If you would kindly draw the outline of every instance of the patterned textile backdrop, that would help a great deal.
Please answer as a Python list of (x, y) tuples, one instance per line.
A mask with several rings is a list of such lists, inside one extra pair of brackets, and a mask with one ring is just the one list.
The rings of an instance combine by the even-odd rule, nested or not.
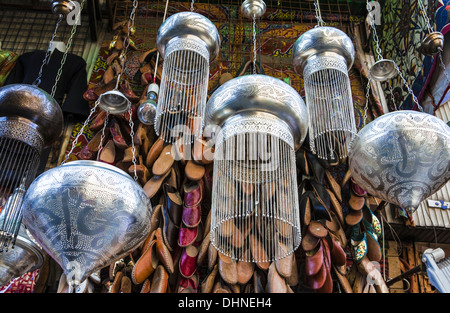
[[(257, 25), (256, 29), (257, 33), (258, 59), (257, 63), (260, 67), (258, 72), (284, 80), (304, 96), (302, 78), (293, 70), (291, 53), (293, 45), (300, 35), (316, 25), (315, 18), (313, 12), (303, 12), (269, 8), (264, 18)], [(240, 6), (226, 6), (197, 3), (195, 7), (195, 12), (203, 15), (210, 19), (216, 26), (221, 36), (221, 47), (219, 55), (215, 61), (211, 63), (209, 90), (210, 96), (218, 86), (221, 74), (228, 72), (234, 76), (251, 73), (251, 68), (245, 65), (253, 60), (252, 21), (240, 15)], [(141, 54), (156, 47), (156, 36), (158, 28), (162, 22), (161, 13), (161, 8), (154, 5), (147, 5), (143, 3), (136, 12), (136, 32), (133, 39), (139, 51), (130, 51), (127, 59), (137, 58)], [(365, 102), (365, 81), (356, 65), (349, 73), (351, 82), (356, 120), (358, 129), (362, 128)], [(108, 47), (114, 34), (110, 35), (102, 44), (89, 84), (89, 88), (94, 88), (100, 83), (107, 68), (106, 60), (110, 54)], [(351, 38), (351, 24), (362, 22), (362, 18), (343, 14), (329, 14), (323, 17), (327, 25), (343, 29)], [(91, 138), (93, 134), (86, 128), (79, 140), (77, 146), (70, 156), (70, 160), (78, 159), (78, 154)], [(190, 3), (173, 3), (168, 6), (167, 16), (190, 9)], [(130, 79), (130, 84), (136, 94), (141, 95), (143, 88), (139, 81)], [(369, 108), (367, 123), (378, 115), (379, 109)], [(78, 133), (82, 125), (76, 125), (66, 152), (70, 149), (73, 140)], [(126, 9), (121, 16), (116, 18), (115, 23), (127, 20), (129, 13)]]
[[(418, 49), (423, 39), (427, 34), (426, 21), (421, 11), (417, 0), (380, 0), (381, 12), (381, 25), (377, 27), (377, 32), (380, 39), (380, 46), (384, 58), (394, 60), (399, 68), (403, 76), (418, 98), (426, 81), (432, 65), (432, 57), (426, 57), (419, 52)], [(397, 109), (415, 109), (415, 104), (400, 76), (398, 75), (391, 79), (382, 83), (390, 111)], [(434, 16), (438, 4), (438, 0), (421, 0), (427, 10), (427, 14), (430, 20), (431, 25), (433, 26)], [(375, 50), (375, 43), (373, 47)]]

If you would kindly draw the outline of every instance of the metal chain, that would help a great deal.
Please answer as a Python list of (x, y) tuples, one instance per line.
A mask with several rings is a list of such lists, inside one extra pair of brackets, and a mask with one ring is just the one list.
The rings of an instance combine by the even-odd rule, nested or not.
[(84, 130), (91, 119), (97, 108), (99, 104), (99, 103), (98, 99), (95, 103), (94, 107), (90, 110), (90, 113), (86, 120), (84, 121), (83, 125), (75, 138), (72, 143), (71, 149), (70, 150), (67, 154), (65, 158), (61, 163), (62, 166), (69, 158), (69, 157), (72, 153), (78, 142), (79, 137), (81, 136)]
[(33, 83), (33, 85), (37, 86), (41, 83), (41, 79), (43, 72), (43, 68), (46, 63), (47, 65), (50, 55), (51, 51), (50, 50), (51, 45), (55, 38), (60, 24), (64, 17), (64, 15), (60, 14), (50, 41), (49, 42), (48, 48), (46, 52), (45, 56), (41, 65), (38, 75), (36, 79)]
[(368, 81), (366, 88), (366, 101), (364, 111), (363, 122), (363, 126), (366, 126), (367, 116), (369, 101), (369, 96), (371, 88), (371, 79), (370, 75)]
[(66, 45), (66, 49), (62, 58), (60, 67), (58, 70), (54, 85), (53, 85), (51, 93), (51, 95), (53, 98), (56, 92), (57, 85), (59, 81), (62, 74), (63, 67), (66, 61), (68, 52), (70, 49), (73, 39), (74, 35), (75, 35), (78, 22), (81, 16), (82, 11), (86, 0), (83, 0), (80, 5), (79, 13), (78, 14), (73, 25), (70, 36)]
[(254, 46), (253, 53), (253, 74), (256, 74), (256, 67), (257, 51), (256, 34), (256, 16), (254, 13), (253, 18), (253, 48)]
[(392, 84), (389, 84), (389, 87), (391, 99), (393, 103), (395, 111), (397, 111), (398, 110), (395, 99), (394, 94), (393, 87), (392, 89)]
[(413, 90), (412, 90), (401, 72), (396, 63), (397, 62), (393, 62), (394, 66), (398, 73), (403, 83), (407, 89), (409, 94), (411, 95), (414, 102), (417, 106), (421, 112), (423, 112), (423, 108), (422, 107), (419, 103), (417, 98), (414, 94)]
[(106, 127), (108, 124), (109, 116), (109, 112), (106, 112), (106, 115), (104, 123), (102, 130), (102, 133), (100, 141), (98, 147), (98, 149), (99, 153), (103, 145), (103, 142), (105, 138), (105, 133)]
[(427, 11), (425, 8), (423, 3), (422, 0), (418, 0), (419, 8), (420, 6), (420, 11), (425, 20), (426, 26), (428, 30), (430, 33), (434, 31), (434, 30), (431, 26), (430, 21), (428, 16)]
[(323, 20), (321, 16), (320, 7), (318, 1), (319, 0), (314, 0), (315, 11), (315, 15), (318, 25), (315, 27), (319, 26), (320, 27), (327, 25), (326, 24)]
[(129, 117), (129, 124), (131, 129), (130, 134), (131, 139), (132, 155), (132, 160), (134, 171), (134, 180), (137, 182), (138, 179), (136, 167), (137, 167), (136, 152), (134, 141), (134, 123), (132, 119), (132, 111), (131, 106), (128, 111)]
[(372, 13), (369, 9), (370, 9), (369, 1), (367, 1), (366, 4), (366, 8), (369, 14), (368, 14), (370, 18), (369, 19), (369, 25), (372, 29), (373, 37), (376, 47), (375, 51), (377, 55), (377, 61), (381, 60), (383, 59), (382, 52), (381, 47), (380, 49), (379, 39), (376, 28), (374, 17)]
[(193, 7), (195, 0), (192, 0), (190, 10), (192, 13), (194, 10), (194, 5)]

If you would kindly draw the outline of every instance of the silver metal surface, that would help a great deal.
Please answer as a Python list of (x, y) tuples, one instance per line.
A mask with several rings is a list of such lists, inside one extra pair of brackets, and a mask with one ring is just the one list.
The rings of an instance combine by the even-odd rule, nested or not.
[(308, 129), (308, 111), (306, 106), (297, 91), (287, 84), (280, 80), (269, 76), (257, 74), (238, 77), (228, 81), (217, 89), (211, 96), (207, 104), (205, 116), (205, 128), (217, 126), (222, 127), (227, 120), (231, 117), (239, 115), (244, 116), (257, 116), (263, 113), (272, 115), (278, 118), (279, 123), (286, 124), (291, 132), (294, 142), (295, 149), (299, 148), (305, 140)]
[[(0, 286), (4, 286), (12, 279), (19, 277), (24, 274), (38, 269), (42, 266), (44, 258), (44, 252), (41, 248), (30, 235), (23, 224), (20, 224), (19, 232), (15, 244), (14, 248), (10, 247), (6, 248), (0, 255)], [(0, 223), (3, 223), (5, 217), (0, 217)]]
[(129, 253), (145, 240), (149, 234), (152, 207), (149, 199), (141, 187), (134, 181), (130, 175), (111, 165), (96, 161), (72, 161), (51, 169), (38, 176), (28, 189), (23, 204), (23, 222), (34, 238), (51, 257), (60, 264), (66, 275), (70, 286), (74, 288), (94, 272)]
[(265, 75), (253, 74), (231, 79), (217, 89), (207, 102), (205, 137), (211, 132), (214, 137), (215, 143), (211, 213), (211, 242), (218, 251), (232, 259), (248, 262), (268, 262), (288, 257), (299, 246), (301, 239), (300, 221), (298, 211), (297, 177), (295, 173), (295, 150), (299, 148), (305, 139), (308, 127), (308, 112), (304, 103), (297, 91), (281, 80)]
[(414, 111), (405, 110), (388, 113), (379, 117), (361, 129), (351, 146), (349, 157), (349, 166), (354, 180), (370, 194), (388, 202), (409, 210), (414, 211), (422, 201), (440, 189), (450, 178), (450, 127), (440, 119), (430, 114)]
[(419, 51), (423, 54), (428, 56), (432, 56), (438, 53), (443, 50), (444, 44), (444, 37), (442, 33), (440, 32), (431, 32), (424, 38), (420, 47), (419, 46)]
[[(37, 144), (42, 140), (42, 148), (47, 147), (54, 143), (61, 136), (63, 129), (63, 114), (59, 105), (48, 93), (41, 89), (32, 85), (22, 84), (11, 84), (0, 88), (0, 133), (9, 137), (29, 143), (31, 145)], [(35, 138), (40, 137), (43, 139)]]
[(105, 111), (111, 114), (120, 114), (126, 112), (131, 106), (131, 102), (124, 94), (117, 90), (115, 89), (102, 93), (99, 97), (97, 101), (99, 101), (99, 106)]
[(326, 26), (319, 26), (307, 31), (298, 38), (294, 45), (293, 52), (293, 64), (297, 73), (301, 74), (304, 80), (305, 100), (308, 107), (310, 120), (309, 127), (310, 150), (321, 159), (345, 159), (348, 154), (347, 144), (353, 140), (357, 132), (348, 70), (352, 67), (355, 55), (355, 50), (351, 39), (341, 30)]
[(163, 58), (165, 58), (167, 45), (173, 38), (193, 38), (201, 40), (206, 46), (206, 48), (209, 52), (209, 61), (213, 61), (217, 57), (221, 42), (219, 33), (215, 25), (208, 19), (202, 15), (194, 12), (179, 12), (168, 17), (160, 27), (157, 34), (157, 48)]
[(242, 3), (241, 7), (241, 11), (244, 16), (250, 19), (254, 18), (252, 17), (258, 18), (262, 17), (266, 11), (266, 5), (264, 1), (262, 0), (246, 0)]
[(294, 44), (292, 53), (293, 57), (293, 63), (295, 70), (298, 74), (302, 74), (305, 65), (309, 58), (313, 56), (326, 55), (330, 56), (338, 55), (344, 58), (348, 70), (352, 67), (355, 56), (355, 49), (352, 41), (346, 33), (336, 28), (327, 26), (322, 26), (320, 27), (316, 27), (305, 32), (298, 38)]
[(385, 81), (393, 77), (397, 74), (397, 70), (396, 69), (395, 64), (392, 60), (386, 59), (381, 59), (373, 64), (369, 70), (371, 76), (374, 80), (379, 81)]
[(75, 10), (76, 6), (74, 2), (74, 1), (61, 0), (59, 1), (52, 1), (52, 12), (57, 15), (61, 15), (66, 16), (70, 13)]

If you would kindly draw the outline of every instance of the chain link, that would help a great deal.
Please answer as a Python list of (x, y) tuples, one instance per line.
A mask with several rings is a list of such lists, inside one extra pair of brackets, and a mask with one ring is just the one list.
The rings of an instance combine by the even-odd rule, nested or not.
[(394, 93), (392, 85), (392, 81), (391, 84), (389, 86), (390, 93), (391, 99), (393, 103), (395, 111), (399, 110), (398, 109), (396, 103), (395, 96), (394, 98)]
[(430, 33), (434, 31), (434, 30), (431, 26), (430, 21), (428, 16), (427, 11), (425, 8), (423, 3), (422, 0), (418, 0), (419, 7), (423, 17), (424, 17), (426, 25), (427, 28)]
[(94, 107), (90, 110), (90, 113), (86, 120), (84, 121), (83, 125), (77, 134), (77, 135), (73, 141), (72, 144), (70, 151), (67, 154), (65, 158), (61, 163), (62, 166), (67, 160), (68, 160), (74, 149), (78, 143), (79, 138), (82, 134), (84, 130), (90, 121), (97, 108), (99, 104), (99, 103), (98, 99), (95, 103)]
[(102, 130), (102, 134), (101, 137), (98, 147), (97, 151), (98, 150), (100, 152), (103, 146), (103, 144), (105, 137), (105, 131), (107, 126), (109, 122), (109, 112), (106, 112), (106, 115), (104, 123)]
[(323, 20), (321, 16), (320, 7), (318, 1), (319, 0), (314, 0), (315, 14), (315, 15), (318, 25), (315, 27), (319, 26), (320, 27), (327, 25), (326, 24)]
[(34, 82), (33, 81), (33, 85), (37, 86), (41, 83), (41, 79), (43, 72), (43, 68), (46, 63), (47, 65), (50, 56), (51, 50), (50, 52), (51, 45), (55, 38), (60, 24), (64, 17), (64, 15), (60, 14), (57, 21), (55, 28), (50, 41), (49, 42), (48, 48), (47, 50), (44, 58), (39, 71), (38, 76)]
[(256, 35), (256, 17), (257, 16), (253, 15), (253, 51), (253, 74), (254, 74), (258, 73), (256, 71), (257, 50)]
[(370, 75), (368, 81), (366, 88), (366, 93), (365, 98), (366, 96), (366, 101), (364, 111), (363, 122), (363, 126), (366, 126), (367, 119), (367, 115), (369, 103), (369, 98), (371, 87), (371, 79)]
[(383, 59), (382, 52), (381, 47), (380, 49), (379, 39), (376, 28), (374, 17), (371, 11), (370, 10), (371, 7), (368, 0), (366, 3), (366, 8), (369, 14), (369, 26), (371, 27), (373, 35), (373, 37), (376, 47), (375, 51), (377, 55), (377, 61), (381, 60)]
[(417, 106), (421, 112), (423, 112), (423, 108), (422, 107), (419, 103), (417, 98), (414, 94), (413, 90), (412, 90), (401, 72), (396, 63), (397, 62), (393, 62), (394, 64), (394, 66), (398, 73), (403, 83), (407, 89), (409, 94), (411, 95), (414, 102)]
[(131, 141), (132, 153), (132, 160), (134, 171), (134, 179), (137, 183), (138, 180), (137, 171), (136, 167), (137, 167), (136, 151), (134, 141), (134, 123), (132, 117), (132, 111), (131, 106), (128, 111), (129, 117), (129, 123), (131, 131), (130, 132)]
[(80, 5), (79, 13), (78, 14), (73, 25), (70, 36), (66, 45), (66, 49), (64, 53), (62, 58), (60, 67), (58, 70), (54, 85), (53, 85), (51, 93), (51, 95), (53, 98), (56, 92), (57, 86), (57, 85), (59, 81), (62, 74), (63, 67), (66, 61), (68, 52), (70, 49), (73, 39), (74, 35), (75, 35), (78, 22), (81, 17), (81, 13), (83, 9), (86, 0), (83, 0)]
[(195, 0), (192, 0), (190, 10), (192, 13), (194, 10), (194, 4)]

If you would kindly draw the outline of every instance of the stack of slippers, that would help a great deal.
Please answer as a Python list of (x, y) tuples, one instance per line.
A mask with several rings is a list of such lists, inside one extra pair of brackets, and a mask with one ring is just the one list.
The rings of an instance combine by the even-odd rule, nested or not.
[(344, 288), (346, 292), (351, 292), (348, 287), (348, 284), (345, 278), (345, 270), (347, 261), (347, 257), (343, 248), (334, 235), (319, 221), (312, 221), (308, 226), (306, 234), (302, 241), (302, 248), (305, 253), (305, 272), (307, 285), (313, 290), (318, 293), (333, 293), (333, 284), (332, 269), (336, 274), (341, 284)]

